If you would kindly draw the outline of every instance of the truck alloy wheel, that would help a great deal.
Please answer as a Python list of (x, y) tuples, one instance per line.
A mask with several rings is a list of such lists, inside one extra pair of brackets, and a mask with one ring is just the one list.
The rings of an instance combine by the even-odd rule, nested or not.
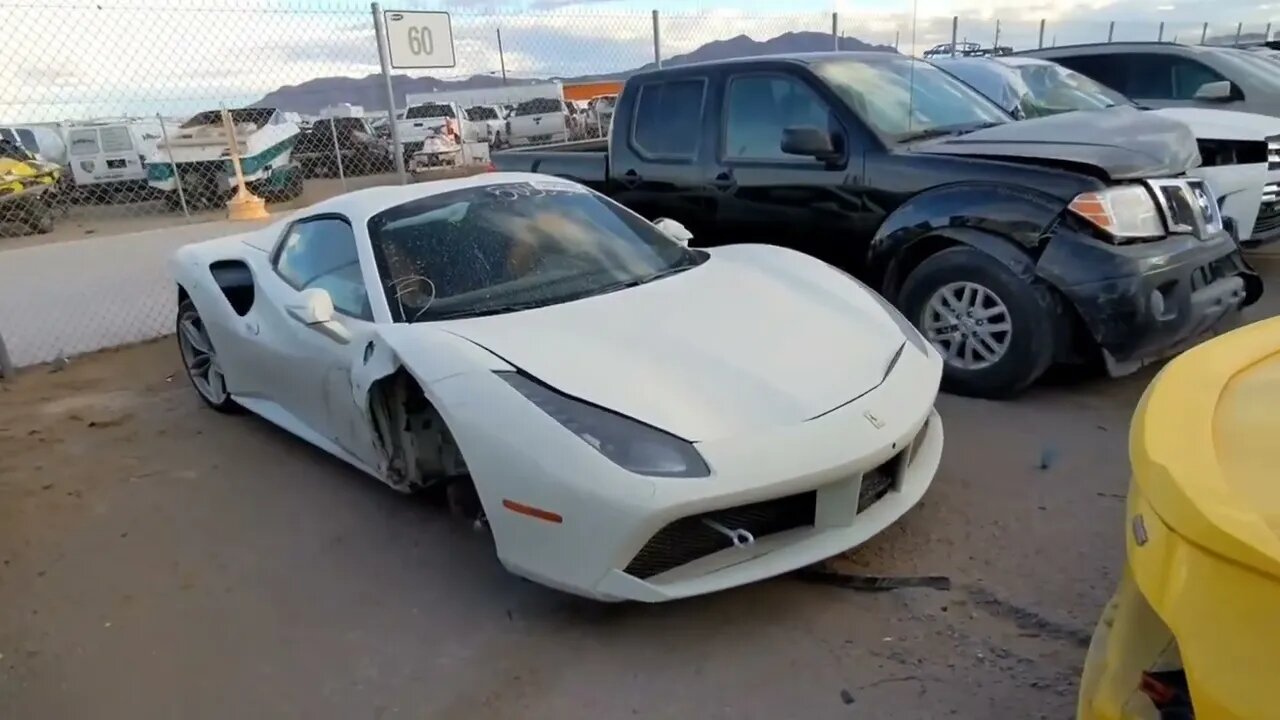
[(948, 247), (924, 260), (905, 279), (897, 304), (942, 356), (944, 362), (943, 387), (949, 391), (976, 397), (999, 398), (1014, 396), (1042, 375), (1054, 358), (1058, 324), (1062, 322), (1053, 290), (1040, 283), (1019, 277), (1002, 262), (987, 253), (968, 246)]
[(919, 325), (925, 336), (941, 352), (947, 363), (966, 369), (982, 369), (999, 361), (1009, 350), (1013, 330), (1009, 310), (995, 293), (980, 285), (970, 282), (955, 282), (939, 287), (929, 299), (919, 320)]

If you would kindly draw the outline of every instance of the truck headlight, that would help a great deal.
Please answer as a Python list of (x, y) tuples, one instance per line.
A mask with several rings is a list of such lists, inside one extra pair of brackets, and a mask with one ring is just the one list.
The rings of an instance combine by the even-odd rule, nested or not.
[(656, 477), (707, 477), (710, 473), (708, 466), (691, 443), (640, 422), (605, 409), (565, 396), (529, 377), (516, 372), (496, 372), (498, 376), (537, 407), (614, 463), (635, 474)]
[(1159, 208), (1148, 190), (1143, 185), (1124, 185), (1097, 191), (1085, 192), (1075, 197), (1068, 207), (1074, 214), (1102, 230), (1112, 237), (1120, 239), (1133, 239), (1162, 237), (1165, 233), (1165, 227), (1161, 217)]

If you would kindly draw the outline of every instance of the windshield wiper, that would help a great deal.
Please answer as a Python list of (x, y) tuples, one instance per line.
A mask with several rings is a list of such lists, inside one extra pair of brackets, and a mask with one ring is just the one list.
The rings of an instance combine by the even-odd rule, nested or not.
[(972, 124), (962, 125), (943, 126), (925, 129), (897, 137), (899, 142), (908, 142), (944, 136), (957, 136), (983, 129), (1005, 124), (1001, 121), (986, 121)]

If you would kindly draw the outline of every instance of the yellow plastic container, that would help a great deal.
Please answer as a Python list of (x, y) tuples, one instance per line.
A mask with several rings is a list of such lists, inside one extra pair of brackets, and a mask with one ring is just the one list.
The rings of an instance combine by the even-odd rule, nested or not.
[[(1147, 693), (1139, 690), (1145, 672), (1160, 676), (1154, 694), (1167, 700), (1168, 677), (1183, 678), (1197, 720), (1280, 718), (1280, 317), (1249, 325), (1191, 349), (1168, 364), (1147, 389), (1135, 412), (1129, 438), (1133, 475), (1128, 498), (1125, 532), (1127, 562), (1120, 586), (1099, 621), (1086, 659), (1077, 713), (1079, 720), (1160, 719), (1149, 684)], [(1170, 711), (1165, 718), (1192, 717)]]

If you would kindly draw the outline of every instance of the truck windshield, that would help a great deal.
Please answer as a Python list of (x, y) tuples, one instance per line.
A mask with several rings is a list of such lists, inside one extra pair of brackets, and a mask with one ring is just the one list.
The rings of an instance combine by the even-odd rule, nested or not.
[(450, 105), (438, 104), (424, 104), (411, 107), (406, 112), (405, 119), (444, 118), (455, 118), (455, 114), (453, 109)]
[(375, 260), (393, 318), (399, 322), (427, 321), (498, 314), (556, 304), (642, 284), (694, 267), (707, 259), (706, 253), (684, 247), (632, 212), (574, 183), (549, 178), (527, 182), (481, 185), (438, 194), (393, 207), (373, 217), (367, 222)]
[(814, 63), (813, 69), (851, 108), (881, 136), (898, 142), (930, 134), (965, 130), (1012, 121), (1011, 116), (977, 91), (927, 62), (886, 54), (884, 58), (870, 60), (843, 58)]
[(1028, 117), (1042, 116), (1077, 110), (1094, 110), (1132, 104), (1128, 98), (1100, 84), (1084, 75), (1054, 63), (1037, 63), (1016, 64), (1014, 67), (1025, 86), (1027, 93), (1023, 98), (1022, 106)]

